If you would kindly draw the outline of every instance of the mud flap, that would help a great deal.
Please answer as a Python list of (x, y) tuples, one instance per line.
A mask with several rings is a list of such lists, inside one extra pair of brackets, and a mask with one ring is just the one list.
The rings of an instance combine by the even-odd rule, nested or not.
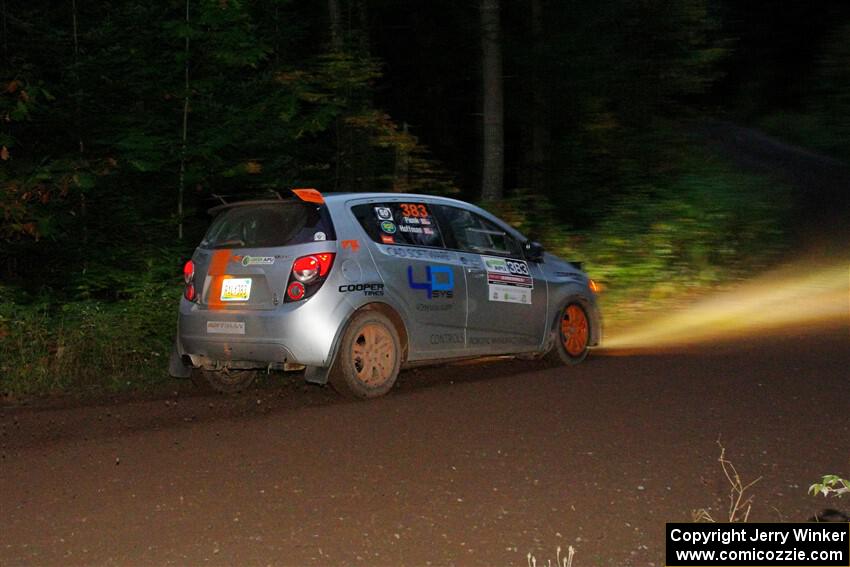
[(324, 385), (328, 383), (330, 368), (328, 367), (307, 366), (305, 370), (304, 378), (306, 382), (315, 384)]
[(182, 357), (178, 351), (176, 340), (169, 359), (169, 369), (168, 369), (170, 376), (177, 378), (190, 378), (192, 367), (185, 364)]

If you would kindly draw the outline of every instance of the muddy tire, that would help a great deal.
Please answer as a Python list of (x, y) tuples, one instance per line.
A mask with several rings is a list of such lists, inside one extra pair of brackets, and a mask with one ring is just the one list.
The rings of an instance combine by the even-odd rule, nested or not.
[(192, 380), (195, 385), (204, 390), (212, 390), (220, 393), (231, 394), (240, 392), (250, 387), (258, 375), (258, 371), (252, 370), (223, 369), (218, 370), (194, 369), (192, 373)]
[(548, 362), (570, 365), (577, 365), (586, 358), (589, 352), (589, 344), (591, 333), (590, 320), (585, 309), (580, 303), (570, 302), (564, 307), (556, 324), (554, 345), (545, 358)]
[(347, 327), (339, 346), (337, 357), (329, 379), (332, 386), (343, 396), (362, 399), (378, 397), (387, 393), (393, 386), (397, 378), (401, 363), (401, 346), (399, 336), (393, 324), (386, 316), (374, 311), (367, 311), (356, 314)]

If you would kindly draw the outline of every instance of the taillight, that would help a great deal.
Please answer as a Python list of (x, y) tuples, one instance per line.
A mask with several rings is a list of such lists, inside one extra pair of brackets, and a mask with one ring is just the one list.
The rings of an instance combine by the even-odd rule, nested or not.
[(290, 284), (287, 289), (287, 297), (293, 301), (297, 301), (303, 298), (305, 294), (305, 289), (304, 285), (300, 282), (295, 281)]
[(332, 266), (334, 254), (330, 253), (318, 254), (300, 257), (293, 262), (292, 274), (297, 280), (303, 283), (309, 283), (321, 277), (325, 277)]
[(299, 257), (294, 261), (286, 292), (286, 302), (298, 301), (314, 294), (321, 286), (332, 267), (335, 255), (331, 253), (320, 253)]
[(299, 282), (306, 283), (312, 281), (318, 277), (320, 272), (319, 261), (315, 256), (308, 256), (299, 258), (293, 263), (292, 274)]
[(187, 285), (193, 281), (194, 277), (194, 263), (190, 260), (185, 263), (183, 269), (184, 281)]
[(186, 262), (183, 268), (183, 273), (185, 285), (184, 292), (184, 297), (190, 301), (195, 301), (196, 297), (196, 292), (194, 284), (194, 278), (195, 274), (194, 263), (190, 260)]

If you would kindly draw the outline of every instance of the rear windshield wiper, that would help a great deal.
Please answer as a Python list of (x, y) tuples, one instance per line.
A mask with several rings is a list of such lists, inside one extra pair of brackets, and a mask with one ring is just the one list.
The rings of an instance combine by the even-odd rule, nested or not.
[(245, 241), (240, 239), (230, 239), (216, 242), (212, 244), (212, 247), (218, 248), (235, 245), (240, 246), (245, 246)]

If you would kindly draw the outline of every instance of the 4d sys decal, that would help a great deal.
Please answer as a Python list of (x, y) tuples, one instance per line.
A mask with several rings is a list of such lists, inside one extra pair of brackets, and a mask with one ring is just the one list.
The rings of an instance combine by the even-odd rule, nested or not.
[(447, 266), (433, 265), (429, 265), (425, 267), (425, 281), (418, 281), (414, 279), (414, 270), (413, 266), (408, 266), (407, 271), (409, 287), (415, 290), (426, 290), (428, 299), (443, 298), (453, 298), (454, 284), (454, 274), (451, 267)]
[(531, 304), (532, 300), (533, 281), (527, 263), (523, 261), (496, 257), (481, 256), (487, 272), (488, 284), (488, 297), (490, 301)]

